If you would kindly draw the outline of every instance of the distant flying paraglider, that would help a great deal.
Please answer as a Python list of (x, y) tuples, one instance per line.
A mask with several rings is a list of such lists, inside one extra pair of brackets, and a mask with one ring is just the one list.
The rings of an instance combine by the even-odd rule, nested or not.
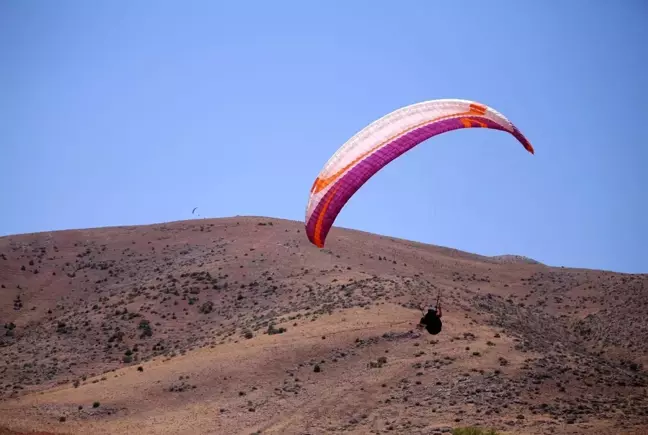
[(514, 136), (529, 153), (534, 154), (534, 148), (521, 132), (505, 117), (494, 109), (473, 101), (458, 99), (438, 99), (419, 103), (404, 107), (390, 113), (367, 126), (341, 146), (325, 165), (315, 180), (311, 189), (305, 217), (306, 232), (309, 240), (318, 247), (323, 247), (328, 233), (341, 209), (361, 186), (376, 173), (393, 160), (422, 142), (434, 136), (453, 130), (467, 128), (485, 128), (504, 131)]

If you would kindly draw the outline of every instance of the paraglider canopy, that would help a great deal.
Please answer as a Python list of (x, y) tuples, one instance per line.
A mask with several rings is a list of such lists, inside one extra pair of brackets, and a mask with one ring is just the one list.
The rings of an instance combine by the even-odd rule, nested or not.
[(316, 178), (311, 188), (305, 219), (306, 231), (309, 240), (318, 247), (323, 247), (328, 233), (341, 209), (357, 190), (370, 178), (391, 161), (431, 137), (453, 130), (467, 128), (486, 128), (507, 132), (514, 136), (530, 154), (534, 154), (534, 148), (522, 133), (505, 117), (494, 109), (474, 101), (458, 99), (438, 99), (419, 103), (401, 108), (379, 119), (366, 127), (341, 146), (325, 165)]

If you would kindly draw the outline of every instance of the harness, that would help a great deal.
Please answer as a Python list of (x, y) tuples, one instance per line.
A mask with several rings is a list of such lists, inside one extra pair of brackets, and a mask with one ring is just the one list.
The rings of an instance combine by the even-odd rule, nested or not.
[(431, 334), (435, 335), (441, 332), (442, 326), (441, 315), (442, 317), (441, 304), (441, 290), (440, 289), (437, 297), (435, 309), (429, 309), (428, 311), (421, 320), (421, 323), (425, 325), (425, 329)]

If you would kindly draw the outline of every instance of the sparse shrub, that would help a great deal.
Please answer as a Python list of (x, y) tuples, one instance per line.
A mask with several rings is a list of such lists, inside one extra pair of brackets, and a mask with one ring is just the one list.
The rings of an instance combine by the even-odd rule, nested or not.
[[(124, 332), (122, 331), (117, 330), (109, 339), (108, 342), (111, 343), (115, 341), (119, 341), (121, 342), (124, 336)], [(88, 328), (86, 330), (88, 331), (92, 329), (89, 325)]]
[[(20, 310), (23, 306), (23, 304), (20, 295), (17, 295), (15, 299), (14, 300), (14, 310)], [(20, 286), (17, 287), (20, 288)]]
[(207, 301), (201, 305), (199, 311), (201, 312), (199, 313), (207, 314), (211, 312), (212, 312), (214, 304), (212, 301)]
[(244, 333), (244, 337), (247, 339), (250, 339), (254, 337), (254, 333), (253, 335), (252, 331), (248, 330)]
[(140, 366), (136, 369), (140, 372), (144, 372), (142, 371), (144, 370), (142, 366)]
[(477, 427), (464, 427), (462, 428), (456, 428), (451, 431), (452, 435), (499, 435), (494, 429), (485, 429)]
[(319, 364), (316, 364), (314, 367), (313, 371), (316, 373), (317, 373), (321, 372), (321, 368)]
[(387, 363), (387, 358), (383, 356), (380, 357), (376, 360), (378, 361), (370, 361), (369, 366), (371, 368), (380, 368), (385, 364)]
[(93, 404), (93, 408), (98, 408), (100, 406), (100, 402), (96, 401)]
[(14, 332), (16, 325), (12, 322), (9, 323), (4, 325), (4, 327), (6, 330), (5, 335), (9, 337), (13, 337), (14, 336)]
[(64, 334), (68, 333), (69, 331), (69, 329), (65, 323), (59, 321), (57, 324), (57, 333)]
[(274, 324), (270, 324), (267, 331), (268, 335), (280, 334), (286, 332), (286, 328), (282, 327), (278, 328), (275, 328)]
[(143, 330), (139, 338), (143, 338), (148, 336), (152, 336), (152, 330), (150, 324), (148, 320), (142, 319), (144, 320), (141, 320), (137, 328)]

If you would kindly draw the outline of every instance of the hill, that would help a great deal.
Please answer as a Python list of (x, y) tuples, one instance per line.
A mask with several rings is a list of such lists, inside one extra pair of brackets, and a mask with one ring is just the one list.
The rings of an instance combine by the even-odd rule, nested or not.
[[(308, 244), (300, 222), (259, 217), (188, 220), (164, 224), (26, 234), (0, 238), (0, 320), (4, 327), (0, 341), (0, 425), (7, 431), (45, 431), (51, 433), (313, 433), (446, 433), (453, 427), (477, 425), (499, 429), (500, 433), (621, 434), (648, 430), (648, 302), (648, 276), (556, 267), (510, 257), (491, 258), (450, 249), (334, 227), (323, 250)], [(422, 304), (432, 304), (442, 291), (444, 331), (435, 337), (416, 329)]]
[(516, 255), (501, 255), (497, 256), (490, 257), (496, 261), (504, 263), (518, 263), (537, 264), (541, 264), (541, 263), (533, 259), (524, 256)]

